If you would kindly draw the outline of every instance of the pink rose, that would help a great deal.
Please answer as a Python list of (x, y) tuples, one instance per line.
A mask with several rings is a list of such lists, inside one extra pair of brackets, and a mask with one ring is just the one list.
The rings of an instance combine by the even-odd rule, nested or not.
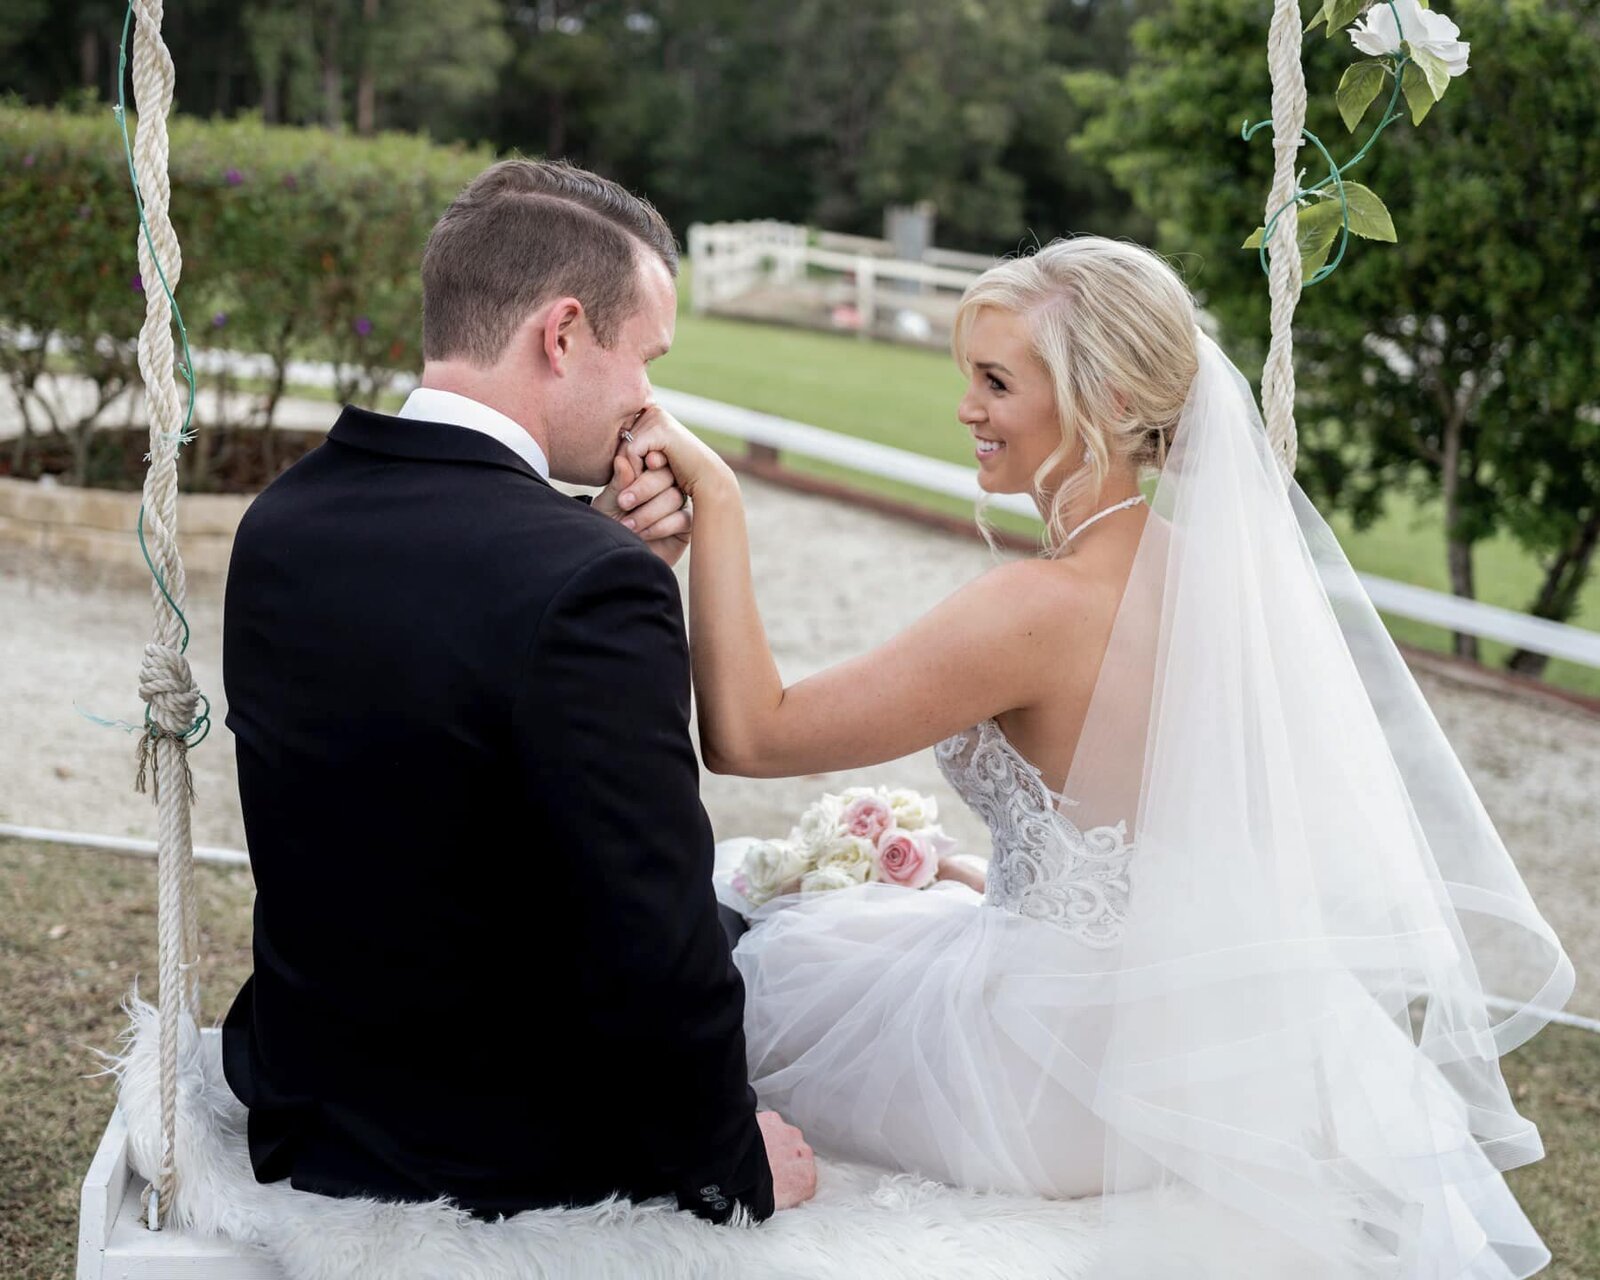
[(935, 880), (938, 869), (938, 850), (933, 839), (923, 833), (892, 828), (882, 834), (875, 848), (874, 861), (878, 880), (913, 889), (921, 889)]
[(892, 809), (887, 801), (877, 796), (862, 796), (850, 803), (842, 813), (841, 822), (846, 834), (876, 843), (882, 835), (893, 826), (894, 820)]

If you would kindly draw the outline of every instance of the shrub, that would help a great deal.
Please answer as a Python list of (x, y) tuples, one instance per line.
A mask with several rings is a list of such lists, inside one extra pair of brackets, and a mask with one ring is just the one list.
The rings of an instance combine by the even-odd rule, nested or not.
[[(252, 395), (244, 413), (228, 414), (224, 397), (207, 397), (194, 423), (200, 438), (185, 458), (188, 484), (202, 488), (244, 429), (264, 432), (260, 445), (270, 463), (272, 421), (291, 357), (332, 361), (339, 398), (371, 404), (396, 371), (420, 368), (420, 255), (428, 230), (456, 192), (494, 158), (488, 150), (439, 146), (407, 134), (357, 138), (313, 128), (268, 127), (255, 118), (210, 122), (175, 116), (169, 123), (172, 216), (184, 257), (177, 295), (193, 349), (220, 348), (265, 353), (266, 387)], [(31, 474), (30, 435), (70, 436), (74, 445), (74, 480), (85, 479), (90, 434), (137, 379), (134, 342), (143, 318), (143, 290), (160, 284), (138, 279), (135, 209), (120, 132), (110, 110), (76, 111), (0, 106), (0, 366), (23, 409), (27, 429), (11, 446), (10, 471)], [(51, 368), (89, 377), (97, 393), (85, 402), (70, 401), (43, 376)], [(213, 390), (228, 390), (228, 376), (206, 375)]]

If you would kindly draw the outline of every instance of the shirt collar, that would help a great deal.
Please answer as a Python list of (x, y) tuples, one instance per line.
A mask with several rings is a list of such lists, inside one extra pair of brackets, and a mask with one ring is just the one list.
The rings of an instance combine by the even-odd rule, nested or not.
[(467, 396), (435, 388), (418, 387), (411, 391), (397, 415), (402, 418), (461, 426), (487, 435), (501, 443), (521, 457), (545, 480), (550, 480), (549, 465), (542, 449), (529, 433), (505, 414)]

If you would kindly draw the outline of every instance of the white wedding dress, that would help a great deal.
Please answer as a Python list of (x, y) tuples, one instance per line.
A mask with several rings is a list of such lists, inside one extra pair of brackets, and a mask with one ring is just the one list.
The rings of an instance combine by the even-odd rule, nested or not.
[[(781, 896), (752, 911), (728, 883), (749, 841), (727, 840), (717, 847), (717, 895), (753, 921), (732, 954), (746, 986), (746, 1037), (751, 1079), (763, 1106), (777, 1109), (821, 1149), (971, 1188), (1067, 1197), (1095, 1194), (1102, 1188), (1102, 1125), (1081, 1100), (1099, 1065), (1078, 1056), (1095, 1042), (1095, 1008), (1039, 1007), (1028, 974), (1092, 974), (1114, 950), (1127, 908), (1133, 852), (1124, 825), (1080, 831), (1060, 814), (1038, 771), (1014, 749), (994, 720), (988, 720), (934, 748), (941, 772), (987, 825), (994, 843), (984, 894), (947, 880), (920, 891), (872, 882), (844, 890)], [(1070, 1021), (1070, 1036), (1052, 1035), (1052, 1022)]]
[(1226, 1232), (1229, 1248), (1174, 1239), (1181, 1260), (1148, 1265), (1133, 1257), (1152, 1234), (1135, 1206), (1173, 1190), (1291, 1250), (1295, 1280), (1521, 1280), (1551, 1260), (1502, 1175), (1543, 1156), (1540, 1135), (1509, 1097), (1498, 1059), (1538, 1032), (1569, 997), (1575, 975), (1335, 537), (1269, 447), (1250, 386), (1212, 340), (1197, 332), (1200, 366), (1161, 473), (1062, 794), (1054, 795), (991, 719), (934, 748), (951, 786), (986, 822), (994, 844), (984, 895), (946, 881), (919, 892), (879, 883), (776, 899), (754, 910), (730, 887), (745, 841), (718, 845), (716, 894), (754, 921), (732, 954), (745, 983), (749, 1072), (760, 1101), (800, 1126), (821, 1153), (867, 1160), (969, 1188), (1061, 1197), (1098, 1195), (1103, 1222), (1127, 1247), (1095, 1275), (1208, 1280), (1235, 1276), (1248, 1232)]

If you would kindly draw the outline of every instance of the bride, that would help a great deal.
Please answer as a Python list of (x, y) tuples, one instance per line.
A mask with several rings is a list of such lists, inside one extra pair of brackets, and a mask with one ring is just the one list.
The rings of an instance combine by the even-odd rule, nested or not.
[[(1538, 1133), (1509, 1099), (1497, 1059), (1539, 1030), (1570, 994), (1574, 974), (1332, 534), (1269, 448), (1249, 385), (1199, 327), (1194, 299), (1161, 257), (1130, 244), (1080, 236), (988, 270), (962, 298), (952, 347), (968, 384), (957, 415), (973, 437), (984, 491), (1032, 494), (1048, 527), (1044, 554), (991, 569), (878, 649), (785, 688), (755, 604), (738, 482), (719, 458), (659, 408), (642, 417), (625, 446), (637, 466), (659, 449), (696, 507), (689, 607), (702, 749), (711, 770), (762, 778), (854, 769), (926, 749), (993, 835), (987, 878), (950, 861), (927, 892), (875, 882), (763, 904), (733, 953), (747, 990), (746, 1034), (753, 1087), (822, 1149), (972, 1188), (1059, 1197), (1098, 1195), (1113, 1221), (1129, 1193), (1173, 1187), (1250, 1222), (1288, 1249), (1303, 1276), (1524, 1277), (1550, 1260), (1501, 1175), (1544, 1154)], [(1228, 1275), (1230, 1259), (1185, 1256), (1183, 1275)]]

